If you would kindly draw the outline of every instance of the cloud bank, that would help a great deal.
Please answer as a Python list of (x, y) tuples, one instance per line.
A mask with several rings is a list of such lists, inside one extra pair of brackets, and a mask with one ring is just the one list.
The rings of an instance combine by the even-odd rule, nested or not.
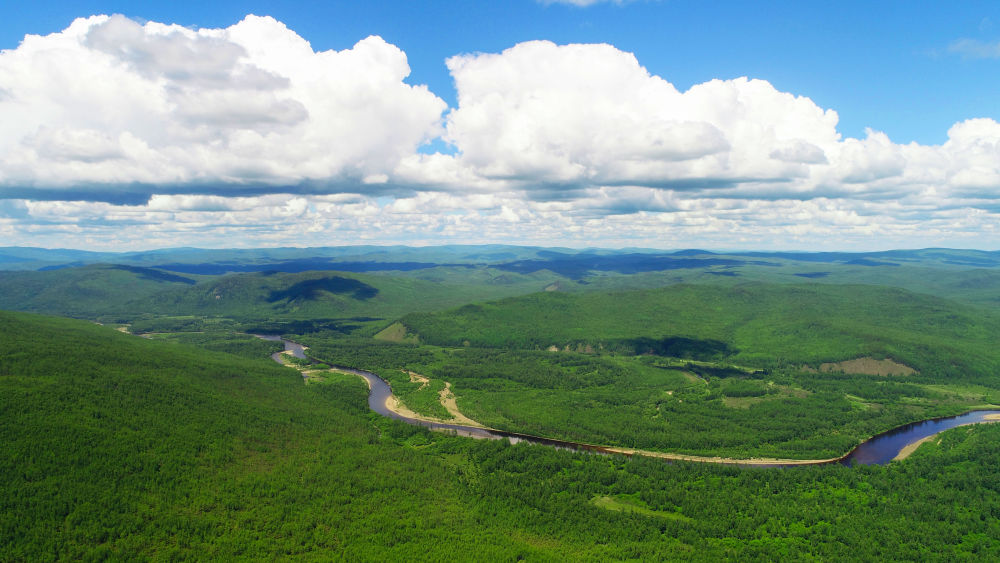
[[(345, 244), (375, 236), (385, 242), (511, 241), (513, 224), (521, 243), (755, 246), (801, 247), (834, 241), (865, 246), (914, 246), (940, 241), (995, 246), (1000, 193), (1000, 124), (987, 117), (955, 123), (943, 145), (898, 144), (875, 129), (861, 139), (841, 137), (836, 111), (754, 79), (714, 80), (680, 91), (665, 78), (650, 74), (633, 55), (606, 44), (560, 45), (545, 41), (522, 42), (500, 53), (459, 54), (446, 60), (458, 94), (453, 109), (424, 86), (409, 84), (406, 54), (377, 36), (362, 39), (348, 50), (318, 52), (293, 31), (272, 18), (251, 16), (226, 29), (192, 29), (153, 22), (141, 24), (121, 16), (92, 16), (49, 36), (28, 36), (16, 49), (0, 51), (0, 236), (19, 242), (86, 236), (103, 245), (146, 246), (223, 242), (236, 233), (255, 244)], [(426, 154), (430, 141), (447, 142), (454, 151)]]
[(385, 173), (437, 133), (446, 104), (425, 88), (403, 83), (410, 70), (404, 53), (378, 37), (368, 37), (345, 51), (315, 52), (304, 39), (273, 19), (250, 16), (230, 28), (193, 30), (150, 22), (143, 26), (122, 16), (79, 18), (63, 32), (43, 37), (28, 36), (17, 49), (0, 54), (0, 82), (7, 90), (0, 102), (0, 121), (5, 124), (0, 140), (0, 183), (3, 187), (71, 192), (83, 186), (97, 192), (178, 190), (219, 193), (244, 190), (271, 191), (276, 186), (307, 186), (320, 191), (337, 190), (328, 184), (384, 183)]

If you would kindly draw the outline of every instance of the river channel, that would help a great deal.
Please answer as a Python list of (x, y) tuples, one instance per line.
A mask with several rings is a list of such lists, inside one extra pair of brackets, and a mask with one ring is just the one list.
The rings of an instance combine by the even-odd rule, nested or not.
[[(305, 353), (305, 348), (303, 345), (283, 339), (279, 336), (256, 334), (252, 334), (252, 336), (269, 341), (282, 342), (285, 348), (284, 352), (290, 352), (292, 356), (301, 359), (308, 359)], [(284, 364), (282, 358), (283, 352), (277, 352), (271, 355), (272, 360), (280, 364)]]
[[(946, 430), (961, 426), (995, 421), (1000, 414), (1000, 410), (977, 410), (960, 415), (926, 420), (905, 425), (878, 435), (862, 443), (841, 458), (814, 462), (751, 464), (758, 467), (787, 467), (839, 463), (846, 465), (884, 465), (896, 458), (905, 447)], [(411, 424), (466, 437), (481, 439), (507, 439), (512, 443), (525, 442), (576, 451), (610, 454), (630, 455), (615, 448), (547, 438), (513, 432), (422, 420), (404, 416), (391, 410), (388, 405), (393, 393), (389, 384), (374, 373), (359, 369), (338, 367), (339, 370), (360, 376), (367, 381), (370, 391), (368, 401), (370, 409), (383, 416)], [(263, 339), (283, 342), (286, 350), (297, 358), (308, 359), (303, 346), (276, 336), (253, 335)], [(283, 364), (280, 352), (272, 355), (272, 359)], [(719, 463), (741, 464), (738, 459)]]

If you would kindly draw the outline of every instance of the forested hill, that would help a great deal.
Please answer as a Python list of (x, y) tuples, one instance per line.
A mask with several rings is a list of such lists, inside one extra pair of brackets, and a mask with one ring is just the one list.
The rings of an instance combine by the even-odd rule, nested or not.
[(240, 475), (253, 476), (258, 466), (276, 461), (267, 452), (282, 441), (299, 442), (304, 423), (324, 418), (321, 407), (300, 397), (301, 379), (294, 371), (265, 363), (124, 335), (112, 329), (78, 321), (0, 311), (0, 434), (5, 452), (0, 461), (0, 560), (77, 559), (84, 555), (135, 554), (152, 548), (171, 549), (171, 536), (211, 533), (226, 511), (215, 503), (227, 502), (238, 515), (241, 496), (220, 488), (225, 479)]
[(295, 273), (266, 272), (262, 273), (235, 274), (214, 278), (195, 286), (175, 288), (132, 303), (130, 307), (147, 312), (163, 314), (224, 315), (242, 318), (265, 318), (279, 317), (300, 319), (330, 317), (394, 317), (410, 311), (436, 310), (474, 301), (527, 293), (540, 290), (550, 281), (529, 276), (507, 277), (505, 281), (494, 282), (489, 273), (483, 273), (484, 279), (469, 280), (469, 276), (451, 277), (445, 272), (439, 280), (427, 280), (409, 277), (322, 271)]
[[(470, 513), (477, 503), (465, 497), (454, 469), (435, 454), (424, 454), (403, 442), (430, 444), (428, 431), (375, 417), (367, 410), (365, 385), (352, 375), (307, 387), (296, 370), (275, 365), (263, 351), (258, 361), (172, 343), (147, 340), (86, 322), (0, 311), (0, 534), (0, 561), (74, 560), (211, 560), (308, 558), (360, 560), (451, 559), (457, 546), (486, 560), (513, 560), (541, 552), (523, 540), (511, 539), (522, 517), (511, 513), (495, 526)], [(613, 556), (586, 533), (580, 538), (570, 546), (544, 549), (570, 558), (570, 553)], [(603, 529), (630, 541), (607, 520)], [(663, 546), (648, 545), (646, 553), (660, 553)], [(464, 443), (449, 437), (452, 447)]]
[(590, 349), (597, 352), (650, 353), (699, 359), (722, 358), (762, 367), (813, 365), (865, 357), (892, 358), (928, 376), (993, 376), (1000, 367), (1000, 352), (994, 348), (995, 335), (1000, 333), (1000, 317), (948, 300), (892, 288), (859, 285), (807, 284), (802, 285), (744, 284), (728, 287), (709, 285), (679, 285), (643, 291), (569, 293), (541, 293), (482, 304), (468, 305), (448, 312), (407, 315), (400, 320), (406, 331), (424, 343), (440, 345), (528, 349)]
[(441, 309), (471, 302), (539, 291), (559, 278), (549, 274), (522, 275), (488, 270), (455, 270), (442, 268), (427, 274), (428, 279), (400, 276), (322, 271), (292, 273), (266, 272), (208, 276), (181, 274), (150, 268), (122, 265), (93, 265), (55, 270), (0, 272), (0, 309), (45, 313), (114, 322), (129, 322), (138, 318), (163, 315), (220, 316), (241, 319), (293, 318), (297, 320), (323, 318), (382, 317), (393, 318), (409, 312)]
[(112, 312), (121, 312), (129, 302), (146, 299), (158, 293), (178, 288), (187, 288), (196, 283), (197, 278), (148, 268), (119, 265), (94, 265), (78, 268), (71, 268), (49, 271), (24, 271), (0, 272), (0, 309), (27, 311), (61, 315), (92, 318)]

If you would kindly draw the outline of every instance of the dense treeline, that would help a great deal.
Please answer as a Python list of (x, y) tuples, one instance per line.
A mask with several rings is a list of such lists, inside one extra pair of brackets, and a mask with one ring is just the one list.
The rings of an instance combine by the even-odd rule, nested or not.
[(149, 337), (159, 340), (174, 342), (179, 342), (208, 350), (227, 353), (250, 359), (260, 359), (285, 349), (282, 342), (264, 340), (251, 335), (227, 332), (180, 332), (167, 334), (154, 334)]
[[(609, 385), (613, 383), (626, 384), (627, 372), (620, 364), (610, 359), (594, 358), (578, 354), (556, 354), (545, 352), (531, 352), (478, 349), (469, 349), (449, 352), (443, 360), (435, 364), (432, 370), (435, 375), (449, 381), (459, 382), (463, 389), (474, 389), (481, 390), (522, 388), (527, 389), (551, 389), (572, 390)], [(512, 382), (520, 385), (511, 387)]]
[[(1000, 454), (1000, 426), (953, 429), (941, 436), (940, 444), (928, 444), (909, 460), (886, 467), (847, 468), (839, 465), (775, 470), (678, 463), (670, 464), (639, 458), (628, 460), (581, 456), (531, 447), (479, 442), (471, 446), (470, 457), (481, 472), (469, 478), (470, 489), (484, 508), (501, 502), (509, 511), (494, 511), (496, 519), (508, 518), (554, 535), (560, 530), (590, 530), (632, 557), (652, 557), (647, 545), (658, 544), (662, 551), (652, 553), (665, 558), (708, 560), (730, 559), (739, 560), (932, 560), (993, 559), (1000, 555), (1000, 524), (992, 516), (1000, 507), (1000, 469), (990, 461)], [(639, 499), (643, 505), (675, 518), (623, 513), (615, 515), (618, 525), (613, 531), (606, 528), (600, 510), (585, 501), (606, 495)]]
[[(91, 265), (91, 266), (44, 271), (0, 271), (0, 309), (23, 310), (95, 319), (100, 316), (115, 316), (123, 312), (128, 302), (149, 298), (158, 293), (180, 287), (188, 287), (194, 280), (190, 278), (142, 268), (108, 265)], [(128, 311), (134, 313), (136, 309)]]
[(365, 338), (340, 338), (313, 334), (297, 338), (300, 342), (310, 347), (310, 354), (333, 365), (372, 370), (413, 368), (433, 361), (435, 354), (433, 350), (409, 344), (401, 344), (377, 341)]

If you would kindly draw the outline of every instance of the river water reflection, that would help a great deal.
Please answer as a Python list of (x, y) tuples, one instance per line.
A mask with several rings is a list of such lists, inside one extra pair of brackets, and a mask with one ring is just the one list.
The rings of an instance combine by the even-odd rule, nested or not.
[(990, 417), (1000, 415), (1000, 410), (978, 410), (957, 416), (927, 420), (906, 425), (876, 436), (859, 445), (842, 460), (843, 464), (882, 465), (891, 461), (908, 445), (948, 429), (971, 424), (990, 422), (996, 422)]

